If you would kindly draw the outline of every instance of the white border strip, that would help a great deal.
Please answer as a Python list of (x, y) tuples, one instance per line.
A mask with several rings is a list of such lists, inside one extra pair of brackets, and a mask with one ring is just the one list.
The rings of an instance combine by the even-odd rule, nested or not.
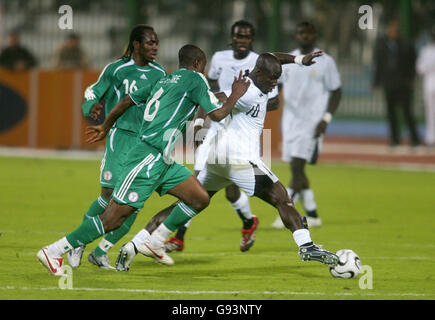
[[(434, 295), (421, 293), (373, 293), (365, 292), (360, 294), (358, 293), (344, 293), (310, 292), (276, 291), (218, 291), (214, 290), (192, 291), (170, 290), (140, 289), (114, 288), (73, 288), (72, 291), (80, 291), (95, 292), (99, 291), (108, 292), (130, 292), (145, 293), (168, 294), (179, 294), (202, 295), (213, 294), (232, 295), (236, 294), (255, 295), (288, 295), (323, 296), (378, 296), (401, 297), (407, 296), (424, 297), (429, 297)], [(12, 290), (27, 291), (31, 290), (38, 291), (63, 290), (58, 287), (19, 287), (8, 286), (4, 287), (0, 287), (0, 290)]]

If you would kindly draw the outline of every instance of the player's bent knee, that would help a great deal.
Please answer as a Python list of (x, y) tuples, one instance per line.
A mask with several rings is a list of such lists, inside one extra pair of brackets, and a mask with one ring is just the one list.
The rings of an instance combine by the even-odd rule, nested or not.
[(236, 185), (229, 185), (225, 190), (225, 195), (228, 201), (232, 202), (233, 203), (237, 201), (240, 197), (241, 193), (239, 189)]
[(203, 210), (208, 206), (210, 202), (210, 198), (206, 191), (198, 195), (191, 203), (186, 203), (191, 207), (196, 211), (199, 212)]

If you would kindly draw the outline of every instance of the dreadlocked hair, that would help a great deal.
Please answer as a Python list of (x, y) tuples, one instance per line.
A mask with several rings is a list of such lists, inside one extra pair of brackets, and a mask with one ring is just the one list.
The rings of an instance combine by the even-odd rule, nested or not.
[(132, 54), (134, 49), (133, 42), (136, 41), (141, 42), (144, 37), (144, 32), (149, 31), (154, 32), (154, 28), (148, 25), (144, 24), (141, 24), (137, 25), (131, 30), (128, 45), (123, 54), (122, 58), (126, 58), (131, 57)]

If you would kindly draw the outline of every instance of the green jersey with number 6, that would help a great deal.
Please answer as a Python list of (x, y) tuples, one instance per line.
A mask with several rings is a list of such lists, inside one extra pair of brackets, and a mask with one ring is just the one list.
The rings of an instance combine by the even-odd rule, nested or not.
[(198, 104), (207, 114), (221, 107), (222, 105), (212, 92), (206, 79), (201, 73), (181, 68), (174, 72), (159, 80), (150, 93), (147, 88), (143, 88), (135, 92), (130, 94), (131, 99), (138, 105), (145, 104), (143, 116), (143, 122), (140, 132), (140, 139), (159, 150), (167, 159), (177, 139), (182, 133), (186, 125), (186, 122), (192, 119)]
[[(120, 100), (125, 96), (139, 89), (144, 88), (151, 89), (159, 79), (166, 75), (164, 68), (155, 62), (149, 62), (147, 66), (139, 66), (129, 57), (125, 57), (107, 65), (103, 70), (97, 81), (86, 89), (84, 96), (84, 102), (82, 106), (83, 112), (85, 116), (89, 116), (93, 105), (103, 100), (105, 101), (105, 111), (107, 115)], [(131, 108), (124, 113), (117, 121), (113, 127), (137, 133), (138, 133), (142, 123), (144, 106), (137, 108)]]

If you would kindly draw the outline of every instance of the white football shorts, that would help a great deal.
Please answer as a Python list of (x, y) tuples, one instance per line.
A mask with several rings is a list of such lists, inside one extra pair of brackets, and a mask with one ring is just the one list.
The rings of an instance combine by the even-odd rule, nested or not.
[(218, 191), (233, 183), (243, 190), (249, 196), (254, 196), (264, 188), (275, 183), (279, 180), (265, 164), (261, 160), (251, 161), (240, 161), (236, 164), (206, 164), (197, 177), (202, 186), (208, 191)]
[(316, 164), (322, 145), (323, 137), (314, 138), (309, 135), (299, 135), (289, 138), (284, 138), (282, 144), (282, 160), (287, 162), (291, 162), (292, 158), (298, 158), (305, 159), (308, 163), (312, 164)]

